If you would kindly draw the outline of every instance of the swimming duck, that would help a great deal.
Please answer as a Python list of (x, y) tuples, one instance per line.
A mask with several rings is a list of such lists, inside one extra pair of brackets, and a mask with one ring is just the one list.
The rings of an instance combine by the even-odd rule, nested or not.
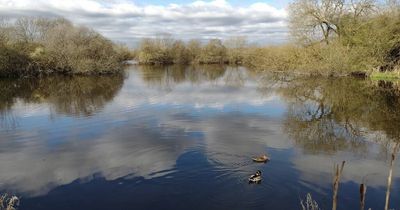
[(270, 158), (266, 155), (264, 153), (264, 155), (257, 157), (252, 158), (253, 161), (255, 162), (264, 163), (270, 160)]
[(261, 174), (262, 174), (260, 170), (257, 171), (257, 172), (249, 177), (249, 183), (260, 183), (262, 179)]

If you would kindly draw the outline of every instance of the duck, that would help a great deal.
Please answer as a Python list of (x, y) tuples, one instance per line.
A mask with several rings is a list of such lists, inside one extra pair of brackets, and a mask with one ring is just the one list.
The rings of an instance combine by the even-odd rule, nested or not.
[(257, 172), (249, 177), (249, 183), (260, 183), (262, 181), (262, 177), (261, 176), (262, 173), (259, 169)]
[(271, 159), (265, 154), (264, 155), (257, 157), (252, 158), (253, 161), (256, 162), (261, 163), (265, 163)]

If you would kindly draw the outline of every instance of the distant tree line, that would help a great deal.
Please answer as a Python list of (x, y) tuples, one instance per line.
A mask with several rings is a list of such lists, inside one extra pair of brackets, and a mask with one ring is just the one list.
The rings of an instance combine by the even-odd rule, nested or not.
[(189, 63), (204, 64), (225, 63), (246, 65), (262, 71), (277, 71), (294, 72), (302, 74), (343, 75), (369, 75), (382, 72), (389, 73), (400, 78), (400, 9), (399, 2), (395, 0), (382, 1), (368, 0), (295, 0), (290, 4), (288, 21), (290, 36), (290, 40), (287, 44), (261, 47), (257, 46), (249, 46), (244, 38), (233, 38), (223, 41), (217, 39), (209, 40), (207, 44), (196, 40), (185, 42), (168, 38), (143, 39), (136, 53), (136, 59), (143, 64), (169, 64), (176, 63), (185, 64)]
[(241, 64), (243, 61), (243, 56), (242, 51), (248, 46), (245, 37), (237, 37), (229, 39), (224, 42), (219, 39), (212, 39), (205, 43), (198, 40), (191, 40), (187, 42), (180, 40), (176, 40), (168, 36), (156, 38), (151, 39), (147, 38), (142, 40), (136, 52), (136, 59), (142, 64), (225, 64), (229, 63), (234, 64)]
[(294, 0), (289, 7), (289, 25), (291, 41), (283, 45), (268, 46), (264, 47), (249, 45), (244, 37), (237, 37), (226, 40), (213, 39), (206, 41), (193, 40), (187, 41), (177, 40), (167, 36), (156, 38), (147, 38), (142, 40), (137, 49), (132, 52), (123, 46), (115, 44), (98, 33), (88, 28), (75, 25), (64, 19), (51, 19), (24, 17), (14, 21), (0, 20), (0, 76), (13, 76), (47, 74), (51, 73), (76, 74), (103, 74), (121, 71), (123, 61), (134, 58), (141, 64), (239, 64), (248, 66), (261, 71), (274, 71), (297, 72), (303, 74), (345, 75), (363, 74), (368, 75), (385, 73), (400, 78), (400, 5), (398, 0), (377, 1), (373, 0)]
[(0, 19), (0, 76), (4, 77), (13, 76), (29, 76), (33, 75), (54, 73), (75, 74), (101, 74), (119, 72), (122, 68), (122, 61), (130, 58), (130, 53), (128, 49), (122, 46), (115, 44), (98, 33), (88, 28), (81, 26), (76, 26), (69, 21), (61, 18), (55, 19), (24, 17), (11, 21), (4, 19)]

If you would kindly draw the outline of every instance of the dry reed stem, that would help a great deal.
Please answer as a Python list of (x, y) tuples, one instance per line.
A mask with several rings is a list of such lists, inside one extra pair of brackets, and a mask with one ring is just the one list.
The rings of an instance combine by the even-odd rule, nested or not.
[(385, 204), (385, 208), (383, 209), (387, 210), (389, 209), (390, 191), (391, 191), (392, 179), (393, 171), (393, 167), (396, 157), (396, 155), (399, 149), (399, 143), (396, 143), (395, 148), (394, 146), (393, 152), (391, 156), (390, 166), (388, 178), (387, 187), (386, 197)]
[(16, 196), (8, 196), (8, 194), (5, 194), (0, 196), (0, 210), (16, 210), (19, 205), (19, 201), (20, 201), (18, 197)]
[(346, 161), (343, 161), (341, 166), (339, 169), (339, 164), (336, 164), (334, 167), (334, 171), (335, 175), (333, 179), (333, 189), (332, 210), (336, 210), (337, 208), (337, 198), (339, 186), (341, 176), (344, 168), (345, 162)]
[(360, 210), (364, 210), (365, 208), (365, 203), (367, 188), (366, 184), (362, 183), (360, 186)]

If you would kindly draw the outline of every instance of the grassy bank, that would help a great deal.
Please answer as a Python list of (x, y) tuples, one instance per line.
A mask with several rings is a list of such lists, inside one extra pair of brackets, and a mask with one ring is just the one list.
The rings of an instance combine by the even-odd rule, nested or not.
[(376, 71), (372, 72), (370, 76), (372, 80), (399, 80), (400, 78), (400, 71), (398, 70), (396, 71), (386, 72), (382, 72)]
[(129, 51), (124, 47), (115, 44), (98, 33), (88, 28), (74, 25), (66, 19), (51, 19), (24, 17), (14, 21), (10, 21), (4, 20), (0, 21), (0, 77), (8, 77), (31, 76), (43, 74), (57, 73), (70, 74), (105, 74), (119, 72), (122, 68), (122, 61), (128, 59), (130, 55)]

